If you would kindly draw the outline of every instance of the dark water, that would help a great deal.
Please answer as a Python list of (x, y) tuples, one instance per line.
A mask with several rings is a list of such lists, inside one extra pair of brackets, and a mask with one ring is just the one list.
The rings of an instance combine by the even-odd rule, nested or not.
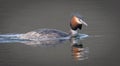
[[(83, 16), (84, 20), (88, 23), (88, 27), (83, 26), (82, 33), (91, 35), (93, 37), (90, 37), (84, 40), (82, 40), (82, 44), (84, 48), (89, 48), (89, 52), (88, 59), (76, 61), (73, 54), (73, 48), (77, 46), (71, 46), (71, 42), (67, 41), (63, 43), (59, 43), (55, 46), (51, 47), (41, 47), (39, 46), (35, 47), (26, 45), (22, 43), (0, 43), (0, 66), (67, 66), (65, 65), (74, 66), (115, 66), (115, 65), (119, 66), (120, 57), (119, 46), (120, 46), (119, 35), (120, 31), (119, 30), (119, 19), (120, 15), (119, 13), (120, 11), (119, 6), (119, 1), (115, 0), (111, 1), (105, 0), (100, 1), (100, 0), (73, 0), (67, 1), (69, 0), (63, 1), (48, 1), (28, 0), (0, 0), (0, 34), (13, 33), (24, 33), (33, 30), (41, 28), (53, 28), (68, 32), (69, 32), (69, 24), (70, 18), (72, 13), (77, 12), (78, 12)], [(81, 46), (78, 47), (81, 48)]]

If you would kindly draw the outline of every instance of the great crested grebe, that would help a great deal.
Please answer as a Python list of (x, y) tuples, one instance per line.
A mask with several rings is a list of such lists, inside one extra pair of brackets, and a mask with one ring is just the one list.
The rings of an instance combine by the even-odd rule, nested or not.
[(26, 33), (21, 35), (20, 37), (19, 35), (19, 38), (24, 39), (35, 40), (48, 39), (52, 39), (64, 37), (71, 36), (76, 36), (78, 33), (78, 29), (77, 31), (78, 27), (81, 31), (82, 25), (83, 24), (87, 26), (87, 24), (79, 17), (75, 15), (73, 15), (71, 19), (70, 24), (71, 30), (70, 28), (70, 33), (67, 33), (59, 30), (53, 29), (40, 29), (32, 31)]

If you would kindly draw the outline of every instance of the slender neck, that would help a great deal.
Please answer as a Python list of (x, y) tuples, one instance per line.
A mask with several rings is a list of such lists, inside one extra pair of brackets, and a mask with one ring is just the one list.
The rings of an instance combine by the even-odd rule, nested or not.
[(71, 36), (76, 36), (78, 33), (78, 31), (76, 30), (70, 29), (70, 32)]

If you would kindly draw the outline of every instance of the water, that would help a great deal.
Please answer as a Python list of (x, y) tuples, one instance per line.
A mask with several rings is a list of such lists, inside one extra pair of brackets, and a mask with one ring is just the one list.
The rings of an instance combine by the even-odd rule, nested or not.
[[(92, 1), (84, 0), (80, 0), (58, 1), (45, 1), (29, 0), (31, 1), (23, 0), (0, 0), (0, 18), (1, 16), (0, 23), (0, 34), (9, 34), (7, 33), (20, 34), (25, 33), (33, 30), (45, 28), (51, 28), (61, 30), (69, 33), (69, 23), (71, 15), (74, 12), (79, 12), (81, 16), (83, 16), (84, 21), (88, 24), (88, 27), (83, 26), (83, 28), (80, 32), (80, 33), (89, 35), (89, 37), (82, 40), (78, 41), (79, 45), (75, 46), (73, 44), (70, 40), (60, 43), (59, 42), (52, 46), (47, 47), (43, 46), (35, 46), (27, 45), (24, 43), (17, 42), (5, 43), (0, 43), (0, 66), (69, 66), (111, 66), (120, 65), (119, 60), (120, 62), (120, 58), (119, 45), (120, 47), (119, 34), (120, 34), (119, 27), (120, 22), (119, 17), (120, 17), (119, 13), (120, 11), (118, 7), (119, 5), (119, 1), (115, 0), (114, 1), (112, 0), (108, 2), (108, 0), (101, 0), (103, 1), (97, 0), (90, 0)], [(79, 58), (82, 54), (83, 56), (83, 60)], [(75, 53), (73, 50), (77, 48), (78, 49)], [(78, 52), (82, 52), (81, 54)]]
[[(20, 38), (20, 36), (24, 36), (24, 34), (1, 34), (0, 37), (0, 43), (17, 43), (15, 42), (19, 43), (23, 43), (27, 45), (54, 45), (58, 43), (65, 42), (63, 41), (69, 40), (73, 38), (76, 38), (74, 41), (77, 43), (79, 42), (76, 42), (76, 39), (77, 39), (81, 40), (85, 38), (90, 37), (86, 34), (78, 34), (78, 36), (74, 37), (69, 36), (69, 35), (65, 37), (53, 38), (39, 38), (37, 37), (33, 39), (27, 39), (29, 38), (25, 39), (26, 38), (22, 39), (24, 38)], [(77, 41), (78, 41), (79, 40), (77, 40)]]

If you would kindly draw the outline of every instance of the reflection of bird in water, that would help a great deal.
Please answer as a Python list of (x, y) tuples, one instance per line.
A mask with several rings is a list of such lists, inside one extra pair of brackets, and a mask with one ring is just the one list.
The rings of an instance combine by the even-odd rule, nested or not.
[(75, 44), (76, 45), (72, 45), (72, 54), (75, 60), (83, 60), (88, 58), (88, 48), (84, 48), (82, 44), (79, 45)]
[(78, 39), (72, 38), (71, 37), (72, 41), (71, 39), (72, 47), (72, 55), (75, 60), (83, 60), (88, 58), (88, 48), (84, 48), (83, 45), (84, 44), (79, 44)]
[(35, 40), (48, 39), (53, 39), (57, 38), (66, 37), (71, 36), (69, 35), (75, 36), (79, 33), (77, 31), (78, 27), (80, 30), (82, 28), (82, 24), (88, 25), (82, 20), (83, 19), (78, 16), (74, 15), (73, 15), (70, 23), (70, 27), (71, 27), (70, 31), (71, 33), (70, 34), (59, 30), (53, 29), (40, 29), (29, 32), (26, 33), (21, 35), (20, 37), (19, 35), (19, 38), (24, 39)]

